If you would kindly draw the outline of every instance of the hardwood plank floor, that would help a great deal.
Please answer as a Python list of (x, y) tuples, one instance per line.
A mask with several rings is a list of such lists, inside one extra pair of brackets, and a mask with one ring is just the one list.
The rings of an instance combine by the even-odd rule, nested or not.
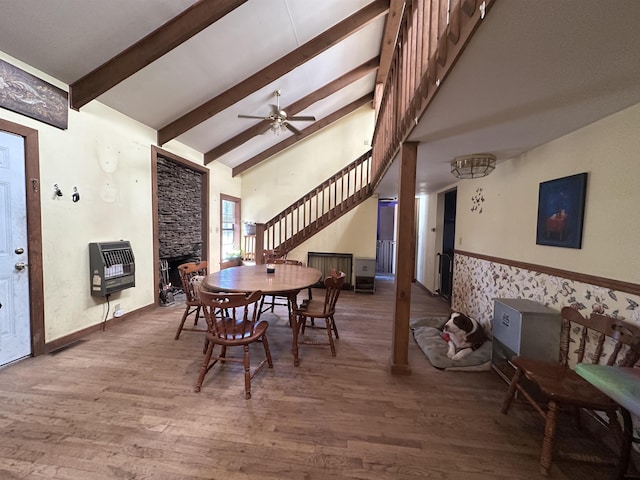
[[(343, 292), (338, 303), (337, 357), (331, 357), (328, 347), (300, 346), (301, 365), (293, 367), (290, 332), (283, 309), (265, 317), (271, 324), (268, 333), (275, 366), (259, 373), (252, 382), (252, 399), (244, 400), (242, 366), (234, 364), (214, 367), (205, 379), (201, 393), (192, 392), (202, 361), (203, 336), (186, 331), (177, 342), (172, 338), (184, 308), (180, 305), (156, 310), (107, 328), (58, 353), (28, 359), (0, 370), (0, 479), (95, 480), (109, 479), (148, 480), (245, 479), (466, 479), (479, 480), (544, 478), (537, 472), (543, 428), (539, 415), (517, 403), (507, 417), (499, 412), (506, 385), (492, 372), (442, 372), (433, 368), (411, 338), (410, 354), (411, 376), (392, 376), (388, 371), (391, 343), (393, 282), (381, 277), (374, 295)], [(554, 464), (549, 479), (605, 479), (608, 469), (575, 466), (565, 461)], [(412, 315), (447, 313), (449, 306), (413, 286)], [(255, 345), (254, 360), (262, 359), (261, 345)], [(313, 295), (321, 298), (324, 291), (316, 290)]]

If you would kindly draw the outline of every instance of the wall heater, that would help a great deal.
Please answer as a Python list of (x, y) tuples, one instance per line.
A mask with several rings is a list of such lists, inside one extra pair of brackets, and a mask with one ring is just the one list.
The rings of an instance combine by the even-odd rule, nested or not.
[(115, 241), (113, 242), (93, 243), (89, 243), (90, 274), (90, 283), (91, 295), (96, 296), (105, 296), (135, 286), (135, 260), (133, 252), (129, 241)]

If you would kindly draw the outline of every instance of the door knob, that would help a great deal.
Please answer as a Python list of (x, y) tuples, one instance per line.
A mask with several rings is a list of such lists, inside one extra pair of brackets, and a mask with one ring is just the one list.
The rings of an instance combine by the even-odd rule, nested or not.
[(29, 266), (27, 264), (23, 262), (17, 262), (15, 265), (15, 269), (18, 270), (22, 270)]
[(15, 254), (18, 254), (19, 255), (24, 253), (24, 249), (20, 247), (15, 249)]

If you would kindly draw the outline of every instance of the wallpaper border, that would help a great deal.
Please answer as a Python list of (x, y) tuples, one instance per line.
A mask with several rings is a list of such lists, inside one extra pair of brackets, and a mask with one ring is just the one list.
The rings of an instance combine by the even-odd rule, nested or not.
[(455, 250), (454, 254), (459, 254), (465, 256), (479, 259), (514, 267), (537, 272), (567, 279), (583, 283), (595, 285), (614, 290), (640, 296), (640, 284), (636, 284), (602, 277), (559, 269), (551, 267), (496, 257), (459, 250)]

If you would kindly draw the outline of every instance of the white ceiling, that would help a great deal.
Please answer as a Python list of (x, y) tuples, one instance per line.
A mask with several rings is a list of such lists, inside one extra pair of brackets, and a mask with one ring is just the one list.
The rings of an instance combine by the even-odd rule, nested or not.
[[(449, 77), (443, 79), (438, 93), (408, 139), (420, 142), (417, 191), (427, 193), (453, 184), (448, 163), (454, 156), (489, 151), (503, 161), (640, 101), (640, 0), (496, 0)], [(262, 69), (368, 4), (373, 0), (250, 0), (203, 31), (105, 93), (98, 100), (157, 130)], [(195, 0), (0, 0), (0, 50), (70, 85), (193, 4)], [(385, 20), (383, 16), (328, 50), (176, 138), (203, 153), (252, 126), (257, 121), (237, 118), (237, 114), (268, 115), (275, 89), (282, 89), (281, 106), (289, 105), (379, 54)], [(375, 74), (371, 74), (299, 113), (319, 119), (373, 91)], [(287, 132), (275, 137), (272, 133), (257, 136), (217, 160), (233, 168), (292, 134)], [(382, 196), (396, 196), (397, 168), (395, 161), (378, 190)]]
[[(419, 142), (417, 192), (426, 193), (446, 187), (455, 180), (450, 173), (449, 161), (457, 156), (485, 152), (497, 155), (499, 163), (623, 109), (640, 102), (640, 0), (618, 0), (606, 2), (595, 0), (497, 0), (485, 18), (450, 75), (442, 82), (439, 92), (408, 139)], [(397, 162), (395, 162), (378, 189), (383, 196), (392, 197), (397, 193)]]
[[(232, 87), (371, 3), (372, 0), (250, 0), (212, 25), (100, 96), (99, 101), (155, 129), (159, 129)], [(194, 0), (69, 0), (53, 1), (31, 0), (0, 0), (0, 50), (69, 84), (77, 80), (160, 26), (194, 3)], [(258, 120), (238, 119), (237, 114), (268, 115), (275, 100), (273, 92), (282, 89), (281, 106), (286, 107), (379, 54), (386, 16), (382, 16), (341, 42), (178, 137), (177, 140), (204, 153), (255, 124)], [(375, 72), (315, 104), (296, 115), (314, 115), (318, 120), (374, 91)], [(217, 160), (232, 168), (293, 134), (287, 131), (277, 136), (270, 133), (256, 137)], [(301, 130), (311, 124), (302, 122), (293, 124)]]

